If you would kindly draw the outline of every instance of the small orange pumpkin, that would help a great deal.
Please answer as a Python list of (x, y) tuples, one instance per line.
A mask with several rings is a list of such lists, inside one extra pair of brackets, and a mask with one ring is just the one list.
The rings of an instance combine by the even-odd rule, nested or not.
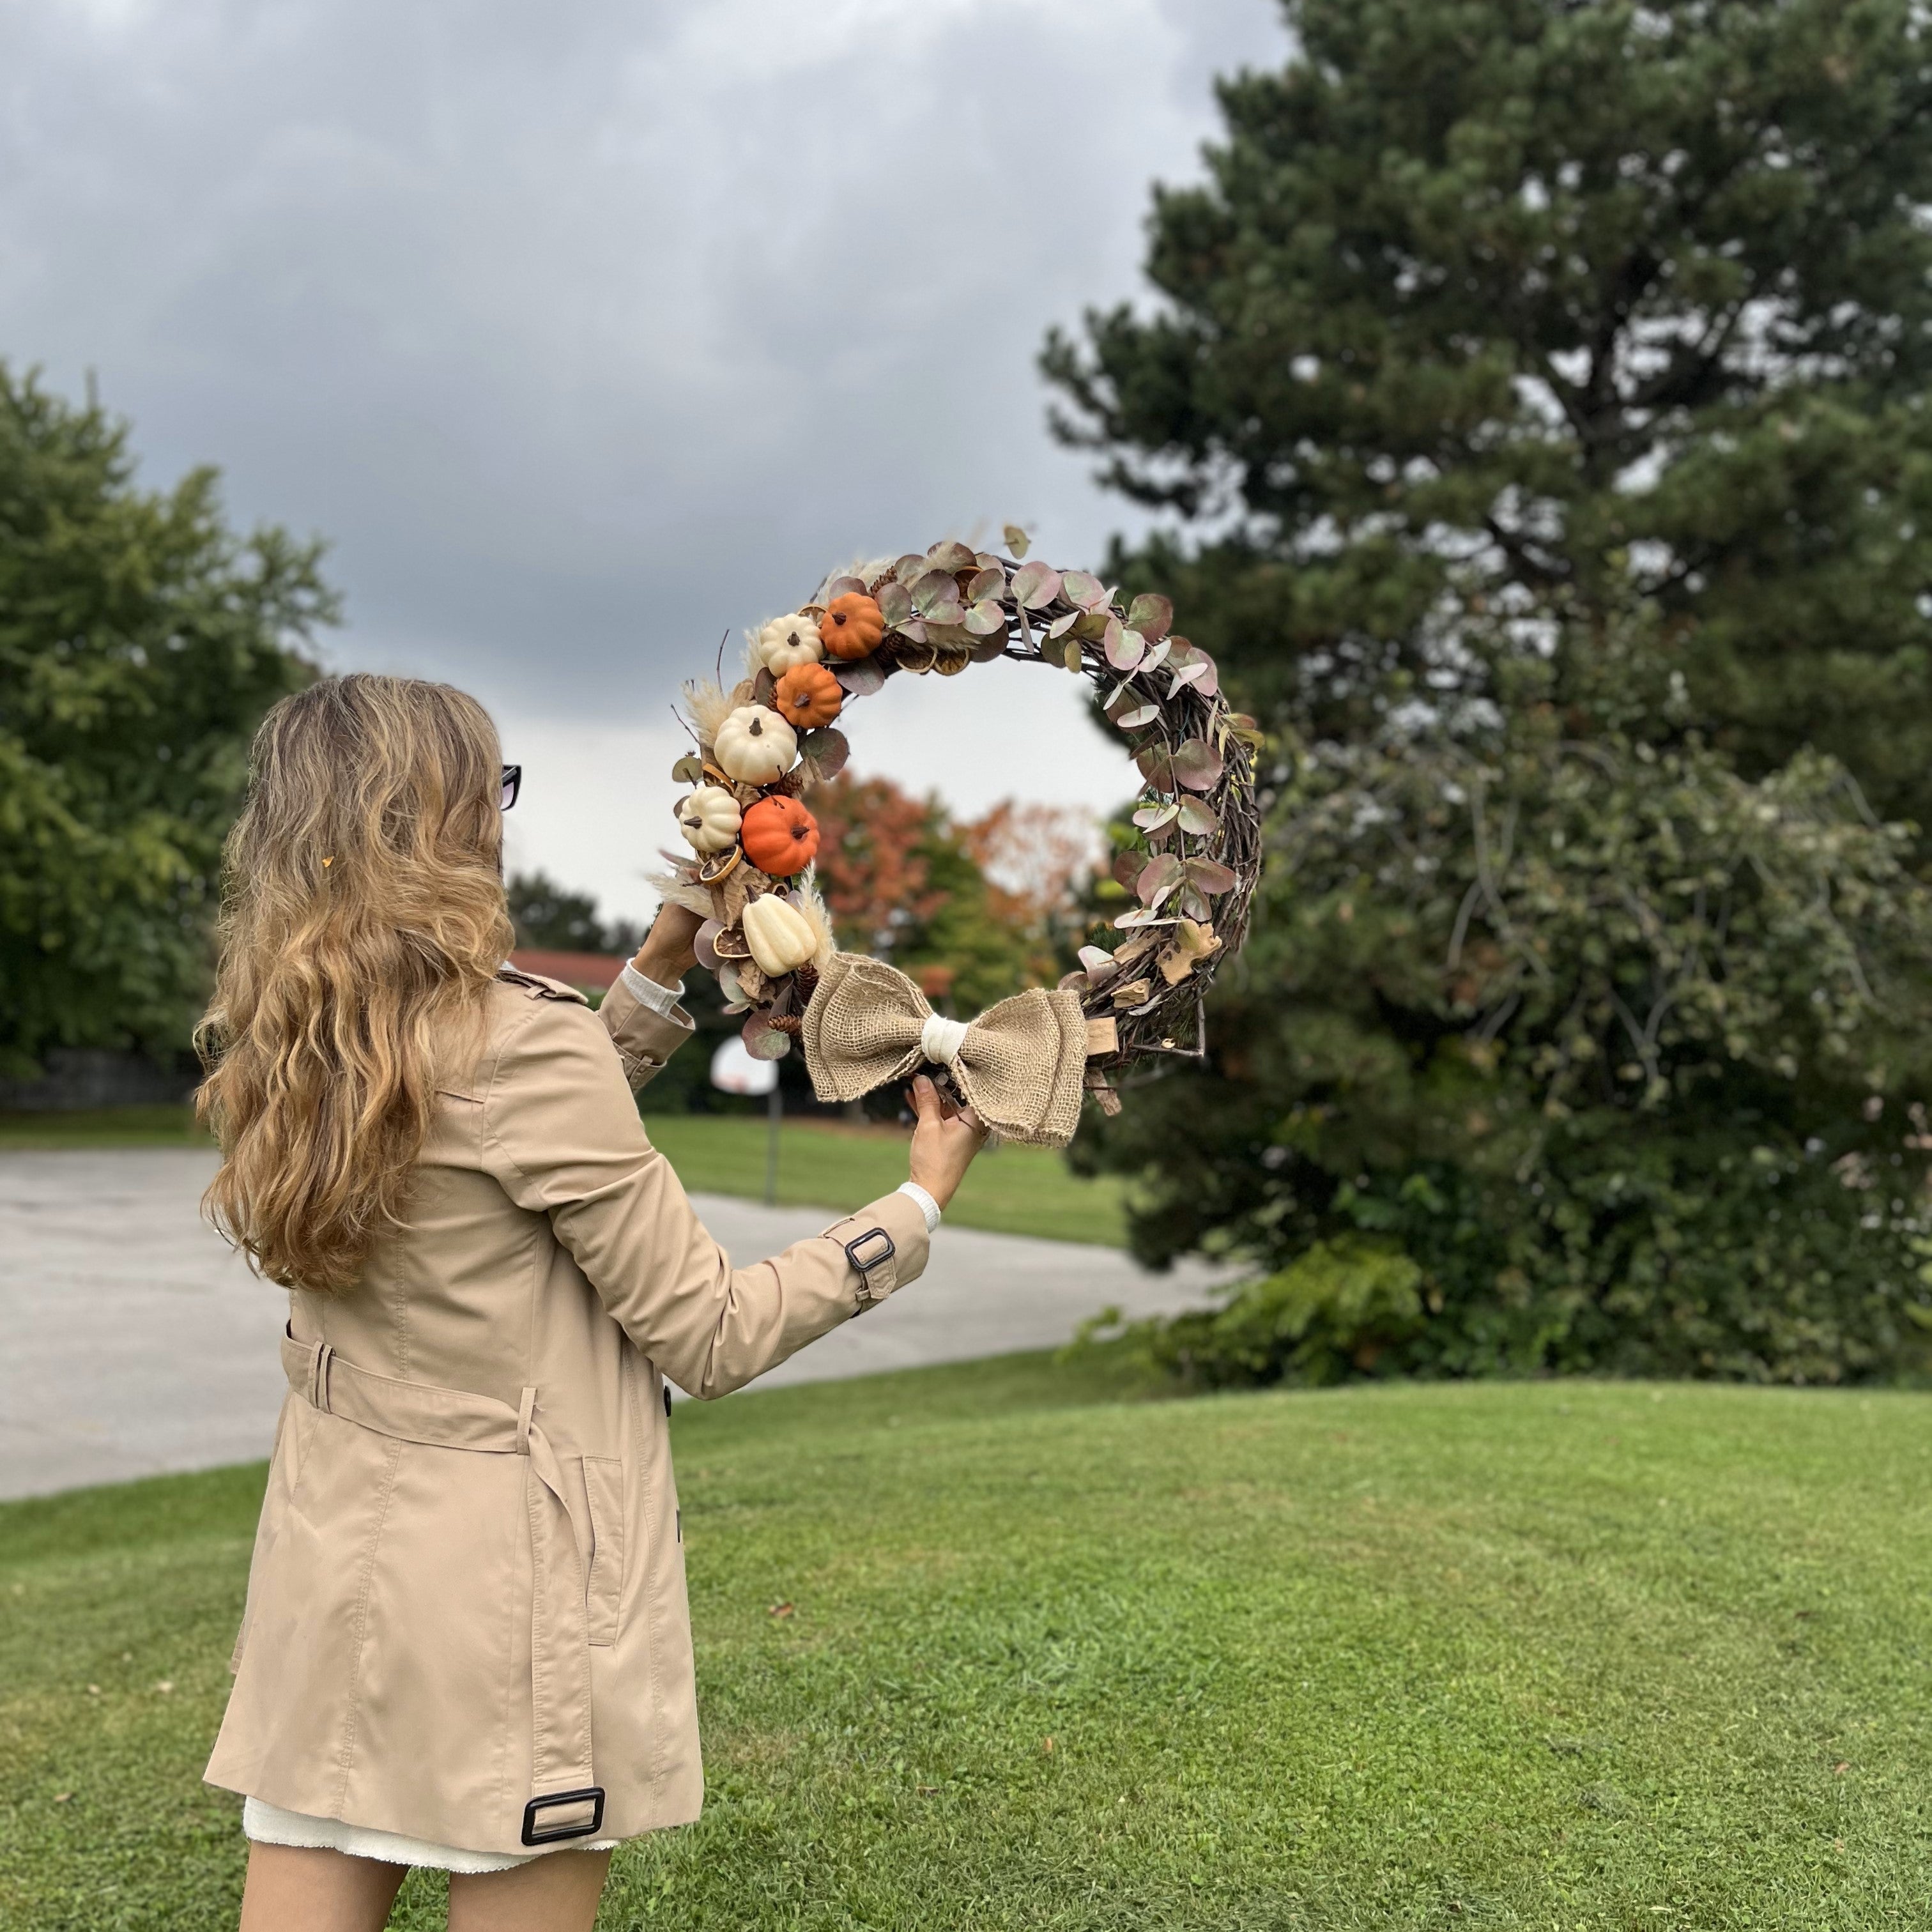
[(877, 648), (884, 634), (884, 622), (879, 605), (871, 596), (853, 592), (833, 599), (819, 621), (819, 635), (823, 646), (830, 656), (845, 661), (867, 656)]
[(803, 870), (814, 859), (820, 842), (819, 826), (811, 812), (795, 798), (781, 795), (762, 798), (744, 812), (740, 842), (745, 854), (758, 869), (772, 877), (790, 877)]
[(820, 663), (795, 665), (778, 679), (772, 703), (777, 711), (794, 727), (802, 730), (830, 724), (840, 715), (844, 694), (836, 676)]

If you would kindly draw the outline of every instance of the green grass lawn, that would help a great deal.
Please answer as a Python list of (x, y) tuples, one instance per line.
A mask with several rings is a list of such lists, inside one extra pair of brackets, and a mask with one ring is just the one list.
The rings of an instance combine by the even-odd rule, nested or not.
[[(1124, 1184), (1117, 1176), (1085, 1180), (1071, 1173), (1060, 1154), (1046, 1149), (1008, 1144), (980, 1155), (947, 1213), (951, 1223), (998, 1232), (1119, 1246), (1125, 1240)], [(789, 1122), (782, 1129), (778, 1198), (781, 1202), (849, 1211), (890, 1190), (906, 1178), (908, 1136), (889, 1127), (858, 1127), (818, 1120)], [(764, 1191), (767, 1129), (762, 1117), (648, 1113), (646, 1126), (690, 1190), (759, 1198)], [(152, 1107), (68, 1113), (0, 1114), (0, 1149), (206, 1144), (188, 1108)]]
[[(997, 1232), (1114, 1245), (1124, 1243), (1124, 1184), (1115, 1176), (1085, 1179), (1071, 1174), (1062, 1155), (1052, 1150), (1006, 1144), (980, 1155), (946, 1212), (949, 1223)], [(780, 1202), (850, 1210), (891, 1190), (906, 1179), (909, 1134), (887, 1127), (857, 1127), (818, 1121), (787, 1124), (782, 1130), (777, 1194)], [(748, 1116), (650, 1113), (646, 1128), (690, 1190), (759, 1197), (764, 1187), (767, 1130), (764, 1120)]]
[[(1417, 1386), (1154, 1402), (1126, 1400), (1107, 1372), (1022, 1358), (682, 1406), (676, 1420), (710, 1786), (704, 1819), (620, 1854), (604, 1928), (1322, 1928), (1502, 1927), (1575, 1932), (1922, 1927), (1932, 1921), (1932, 1397), (1636, 1385)], [(235, 1802), (196, 1781), (220, 1712), (260, 1472), (241, 1469), (92, 1492), (0, 1509), (0, 1923), (44, 1932), (109, 1927), (167, 1932), (232, 1925), (242, 1863)], [(413, 1877), (394, 1923), (435, 1923), (436, 1883)]]

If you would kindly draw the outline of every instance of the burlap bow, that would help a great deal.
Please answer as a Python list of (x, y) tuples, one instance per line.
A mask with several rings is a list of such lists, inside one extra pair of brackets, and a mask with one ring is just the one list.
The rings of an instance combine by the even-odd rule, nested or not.
[(1087, 1029), (1078, 996), (1070, 990), (1034, 988), (1000, 1001), (975, 1020), (963, 1023), (935, 1015), (914, 982), (897, 969), (870, 957), (839, 953), (824, 968), (803, 1018), (802, 1038), (808, 1064), (818, 1098), (832, 1102), (851, 1100), (929, 1063), (948, 1066), (962, 1096), (987, 1126), (1011, 1139), (1039, 1144), (1064, 1146), (1078, 1124), (1087, 1049)]

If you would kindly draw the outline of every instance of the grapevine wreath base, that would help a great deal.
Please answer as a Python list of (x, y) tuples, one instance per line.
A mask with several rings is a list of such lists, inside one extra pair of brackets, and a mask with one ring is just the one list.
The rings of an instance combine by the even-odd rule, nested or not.
[[(1006, 557), (954, 542), (832, 576), (806, 605), (749, 633), (746, 676), (729, 692), (711, 681), (685, 686), (686, 719), (698, 746), (672, 772), (693, 788), (676, 812), (688, 850), (654, 881), (664, 896), (704, 918), (697, 945), (757, 1058), (780, 1058), (800, 1040), (820, 1097), (845, 1101), (924, 1067), (1007, 1138), (1059, 1146), (1072, 1137), (1084, 1094), (1114, 1112), (1120, 1073), (1144, 1058), (1204, 1056), (1206, 982), (1241, 944), (1261, 866), (1252, 720), (1228, 709), (1208, 654), (1173, 634), (1168, 600), (1142, 595), (1124, 609), (1096, 577), (1028, 561), (1025, 533), (1009, 526)], [(1096, 686), (1103, 714), (1123, 734), (1143, 782), (1134, 846), (1117, 857), (1114, 875), (1136, 900), (1055, 989), (1031, 988), (968, 1022), (934, 1014), (914, 982), (884, 962), (839, 952), (811, 869), (819, 833), (806, 799), (846, 764), (849, 742), (836, 722), (896, 673), (950, 676), (1001, 656), (1085, 676)]]

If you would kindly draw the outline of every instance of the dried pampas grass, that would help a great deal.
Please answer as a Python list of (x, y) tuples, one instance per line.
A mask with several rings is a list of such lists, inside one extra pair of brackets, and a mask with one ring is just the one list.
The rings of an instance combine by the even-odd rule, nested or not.
[(733, 698), (715, 682), (706, 679), (687, 681), (682, 688), (686, 716), (698, 734), (701, 749), (709, 754), (718, 730), (734, 707)]
[(710, 891), (704, 885), (681, 879), (669, 869), (646, 873), (645, 881), (667, 902), (675, 904), (707, 921), (715, 915)]
[(821, 970), (828, 964), (836, 947), (831, 916), (816, 886), (814, 870), (808, 868), (796, 881), (790, 896), (792, 902), (813, 930), (816, 941), (812, 963)]

